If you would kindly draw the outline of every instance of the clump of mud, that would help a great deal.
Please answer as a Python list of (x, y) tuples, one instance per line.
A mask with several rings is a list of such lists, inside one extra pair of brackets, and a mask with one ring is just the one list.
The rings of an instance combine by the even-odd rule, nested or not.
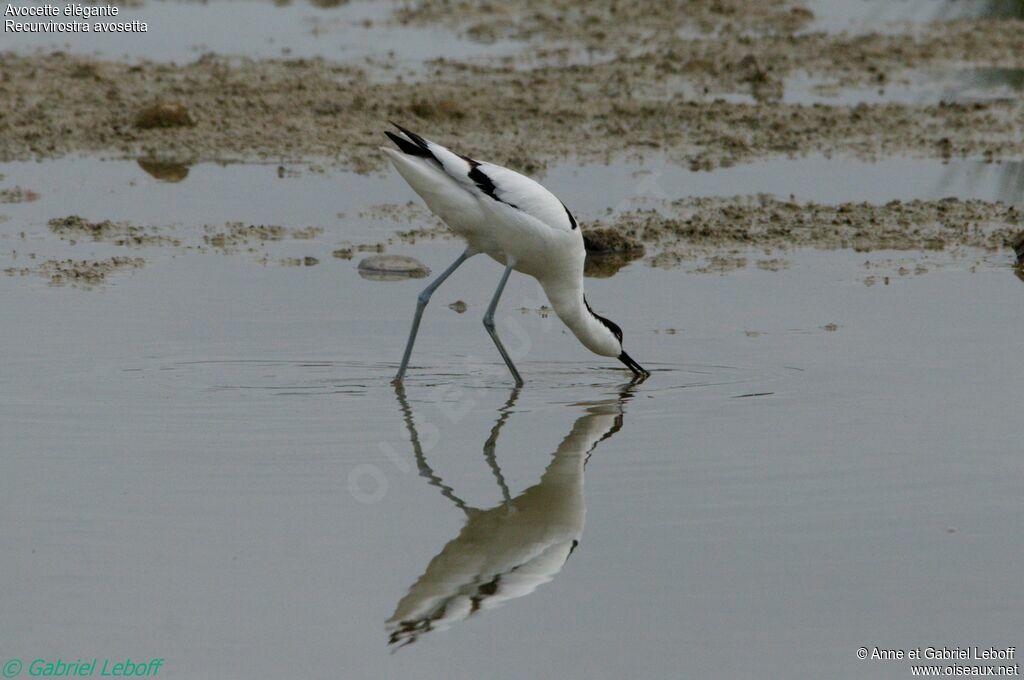
[(196, 125), (185, 103), (178, 101), (158, 101), (142, 109), (136, 116), (134, 121), (137, 128), (146, 129), (184, 127), (190, 127)]
[(156, 179), (171, 183), (175, 183), (180, 182), (187, 178), (190, 168), (189, 164), (171, 161), (166, 161), (150, 159), (138, 159), (136, 164), (148, 174)]
[(202, 238), (206, 244), (214, 248), (225, 249), (243, 246), (255, 243), (264, 243), (270, 241), (280, 241), (285, 238), (286, 232), (284, 227), (277, 225), (250, 225), (240, 222), (233, 222), (220, 227), (209, 225), (205, 227), (207, 234)]
[(301, 240), (311, 240), (316, 238), (325, 231), (322, 227), (308, 226), (310, 227), (298, 228), (290, 228), (288, 231), (292, 239)]
[(302, 257), (292, 257), (282, 258), (278, 260), (278, 264), (282, 266), (288, 266), (299, 267), (303, 266), (308, 267), (315, 266), (320, 263), (318, 258), (311, 256), (306, 256)]
[(454, 233), (445, 225), (437, 222), (434, 226), (420, 228), (409, 230), (401, 230), (396, 232), (397, 239), (405, 243), (412, 244), (422, 240), (433, 240), (451, 237)]
[(952, 198), (928, 201), (895, 201), (882, 205), (866, 203), (845, 203), (837, 205), (790, 202), (763, 195), (757, 197), (691, 198), (671, 202), (666, 213), (653, 210), (633, 211), (617, 216), (610, 227), (638, 234), (642, 239), (684, 259), (691, 249), (755, 248), (782, 249), (795, 247), (846, 248), (858, 251), (887, 250), (941, 250), (959, 245), (996, 251), (1005, 246), (1020, 228), (1022, 214), (1017, 208), (1000, 203)]
[(368, 252), (381, 253), (385, 253), (387, 242), (378, 242), (370, 244), (346, 245), (332, 251), (332, 257), (339, 259), (350, 260), (357, 253), (364, 253)]
[(157, 227), (144, 227), (125, 222), (113, 222), (109, 220), (93, 222), (76, 215), (51, 219), (48, 223), (51, 231), (61, 239), (73, 243), (80, 239), (87, 238), (95, 242), (102, 242), (120, 246), (147, 246), (162, 245), (181, 246), (181, 241), (176, 238), (160, 234)]
[[(258, 260), (264, 264), (272, 262), (287, 266), (313, 267), (321, 262), (316, 256), (273, 258), (266, 249), (268, 245), (289, 239), (298, 240), (313, 240), (323, 233), (323, 228), (313, 226), (297, 228), (274, 225), (257, 225), (240, 222), (230, 222), (220, 226), (206, 225), (200, 229), (187, 231), (181, 238), (164, 234), (166, 226), (139, 226), (129, 222), (91, 221), (76, 214), (64, 217), (51, 219), (48, 223), (51, 233), (73, 246), (83, 241), (119, 246), (140, 247), (166, 247), (178, 252), (216, 253), (230, 255), (245, 252), (257, 255)], [(108, 271), (129, 266), (141, 266), (141, 259), (113, 258), (109, 260), (95, 262), (80, 260), (50, 260), (47, 264), (32, 268), (14, 268), (6, 271), (10, 274), (44, 273), (51, 276), (55, 282), (67, 281), (88, 282), (101, 280)], [(64, 272), (61, 267), (70, 268)]]
[(583, 230), (583, 236), (586, 253), (584, 268), (584, 275), (593, 278), (608, 278), (632, 261), (643, 257), (646, 251), (643, 243), (627, 230), (623, 230), (607, 227), (591, 227)]
[(313, 239), (324, 231), (321, 227), (290, 228), (278, 225), (261, 225), (247, 224), (243, 222), (229, 222), (222, 226), (206, 225), (204, 231), (203, 241), (208, 246), (225, 251), (246, 248), (253, 250), (255, 245), (260, 245), (270, 242), (278, 242), (288, 238), (300, 240), (308, 240)]
[(125, 270), (137, 269), (145, 265), (143, 258), (113, 257), (103, 260), (75, 260), (71, 259), (59, 260), (51, 259), (29, 268), (8, 268), (3, 271), (9, 275), (28, 275), (35, 274), (50, 278), (51, 285), (60, 286), (68, 284), (78, 287), (89, 288), (105, 283), (111, 274)]
[(643, 244), (631, 234), (618, 229), (606, 227), (594, 227), (583, 230), (583, 236), (584, 244), (588, 254), (598, 255), (623, 254), (637, 254), (642, 257), (645, 249)]
[(6, 189), (0, 189), (0, 203), (15, 203), (32, 202), (38, 200), (39, 194), (31, 190), (18, 186)]
[(409, 201), (405, 203), (387, 203), (375, 204), (364, 210), (360, 211), (359, 217), (364, 218), (397, 222), (430, 222), (436, 224), (439, 220), (425, 207), (419, 203)]

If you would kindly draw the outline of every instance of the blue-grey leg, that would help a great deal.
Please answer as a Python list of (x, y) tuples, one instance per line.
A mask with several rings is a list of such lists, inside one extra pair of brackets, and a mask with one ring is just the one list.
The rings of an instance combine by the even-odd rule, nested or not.
[(415, 315), (410, 333), (400, 366), (394, 382), (402, 381), (409, 361), (423, 313), (434, 291), (467, 259), (476, 253), (467, 249), (443, 272), (419, 294)]
[(513, 376), (517, 386), (524, 385), (523, 381), (497, 334), (495, 330), (495, 326), (493, 318), (496, 307), (507, 281), (512, 271), (514, 263), (509, 261), (501, 278), (497, 288), (484, 316), (483, 323), (488, 333), (497, 347), (501, 355)]

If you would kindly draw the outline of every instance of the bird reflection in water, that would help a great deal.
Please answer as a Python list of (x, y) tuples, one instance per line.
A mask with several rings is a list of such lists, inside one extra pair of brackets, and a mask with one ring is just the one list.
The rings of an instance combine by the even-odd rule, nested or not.
[(467, 516), (459, 535), (447, 543), (401, 600), (386, 625), (390, 643), (398, 648), (410, 644), (427, 632), (447, 629), (453, 624), (509, 600), (529, 595), (538, 587), (556, 577), (577, 545), (584, 527), (584, 466), (594, 448), (622, 428), (625, 401), (631, 397), (634, 383), (624, 387), (617, 398), (585, 404), (585, 410), (554, 453), (539, 482), (512, 499), (494, 452), (502, 428), (509, 418), (520, 392), (514, 388), (483, 446), (483, 454), (501, 490), (503, 502), (487, 510), (470, 507), (430, 468), (423, 451), (411, 410), (401, 385), (395, 387), (410, 437), (419, 473)]

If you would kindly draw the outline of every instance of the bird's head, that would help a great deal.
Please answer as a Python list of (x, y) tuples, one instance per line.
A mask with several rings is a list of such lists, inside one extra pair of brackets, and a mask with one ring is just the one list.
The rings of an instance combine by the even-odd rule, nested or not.
[(605, 329), (597, 340), (598, 347), (590, 347), (596, 353), (606, 356), (615, 356), (632, 371), (636, 378), (646, 378), (651, 374), (629, 356), (623, 349), (623, 331), (617, 324), (593, 311), (584, 297), (584, 302), (588, 311)]

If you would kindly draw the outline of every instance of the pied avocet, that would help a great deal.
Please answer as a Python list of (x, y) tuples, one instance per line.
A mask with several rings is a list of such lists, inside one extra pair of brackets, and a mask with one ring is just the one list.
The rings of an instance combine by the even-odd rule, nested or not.
[(556, 313), (586, 348), (599, 355), (619, 358), (639, 380), (650, 374), (624, 351), (621, 327), (594, 312), (585, 298), (583, 280), (585, 249), (580, 227), (566, 206), (542, 185), (508, 168), (459, 155), (396, 124), (400, 134), (385, 132), (399, 149), (381, 147), (398, 171), (435, 214), (468, 244), (462, 254), (420, 293), (410, 335), (395, 381), (403, 380), (424, 309), (434, 291), (467, 259), (482, 252), (506, 267), (482, 321), (518, 385), (524, 382), (495, 330), (493, 314), (512, 270), (532, 276), (541, 284)]

